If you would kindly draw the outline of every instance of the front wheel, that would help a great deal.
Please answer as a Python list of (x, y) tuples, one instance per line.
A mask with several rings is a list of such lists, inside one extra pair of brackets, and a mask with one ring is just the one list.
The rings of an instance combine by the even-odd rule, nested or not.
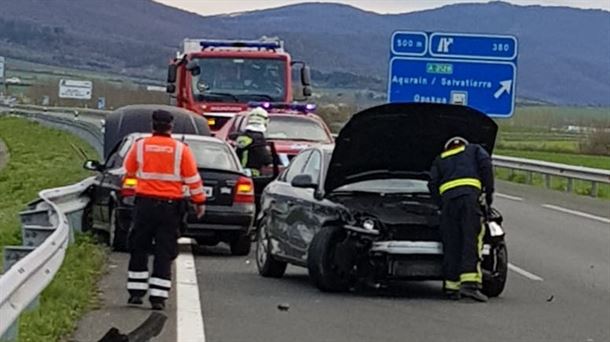
[(335, 256), (336, 249), (338, 244), (345, 239), (345, 231), (339, 227), (332, 226), (330, 227), (323, 227), (314, 237), (309, 247), (307, 260), (309, 275), (313, 283), (321, 290), (327, 292), (343, 292), (348, 290), (351, 284), (350, 277), (343, 268), (337, 264)]
[(124, 252), (128, 251), (128, 243), (129, 227), (125, 227), (125, 222), (120, 222), (120, 221), (117, 215), (118, 214), (115, 208), (113, 208), (110, 213), (110, 241), (112, 244), (113, 251)]
[(487, 271), (483, 278), (482, 292), (489, 297), (497, 297), (503, 292), (507, 280), (508, 266), (508, 257), (507, 248), (505, 242), (500, 242), (497, 244), (492, 246), (490, 253), (482, 262), (482, 267)]
[(256, 257), (257, 267), (260, 275), (264, 277), (275, 278), (281, 278), (284, 274), (287, 267), (287, 263), (275, 260), (271, 252), (271, 245), (266, 226), (266, 218), (263, 218), (260, 222), (257, 230), (256, 253)]

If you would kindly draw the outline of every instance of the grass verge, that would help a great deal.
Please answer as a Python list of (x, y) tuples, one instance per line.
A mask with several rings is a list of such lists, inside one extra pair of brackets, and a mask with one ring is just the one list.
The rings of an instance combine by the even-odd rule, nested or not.
[(494, 151), (495, 154), (499, 155), (523, 158), (539, 160), (565, 164), (610, 170), (610, 156), (589, 155), (570, 153), (564, 153), (541, 151), (534, 151), (511, 149), (501, 149), (501, 148)]
[[(0, 251), (4, 245), (20, 245), (21, 241), (18, 213), (27, 203), (35, 198), (40, 190), (75, 183), (90, 175), (82, 167), (82, 158), (72, 149), (72, 144), (80, 146), (92, 157), (96, 154), (88, 144), (76, 137), (58, 130), (50, 129), (26, 120), (15, 118), (0, 117), (0, 138), (6, 143), (11, 155), (9, 162), (0, 172)], [(91, 306), (96, 297), (95, 285), (104, 260), (104, 251), (102, 247), (95, 245), (89, 237), (81, 235), (74, 244), (69, 247), (62, 267), (50, 285), (41, 295), (40, 306), (24, 315), (20, 321), (20, 341), (56, 341), (72, 331), (80, 315)]]
[(49, 341), (57, 341), (74, 330), (81, 315), (88, 310), (95, 307), (98, 300), (96, 283), (100, 276), (105, 260), (105, 252), (101, 247), (95, 244), (93, 238), (88, 235), (81, 234), (77, 236), (76, 242), (69, 247), (61, 268), (53, 280), (43, 292), (40, 298), (40, 305), (34, 310), (23, 314), (20, 319), (19, 330), (19, 341), (26, 342)]

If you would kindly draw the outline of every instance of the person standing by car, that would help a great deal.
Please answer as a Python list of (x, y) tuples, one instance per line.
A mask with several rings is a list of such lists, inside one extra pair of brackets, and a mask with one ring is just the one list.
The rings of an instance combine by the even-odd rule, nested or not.
[[(128, 153), (123, 166), (126, 172), (125, 178), (137, 178), (133, 226), (129, 241), (130, 259), (128, 269), (128, 278), (129, 304), (143, 304), (142, 299), (148, 289), (152, 310), (163, 310), (171, 287), (171, 265), (177, 254), (177, 244), (178, 232), (183, 215), (182, 204), (184, 200), (184, 185), (189, 187), (191, 201), (197, 206), (196, 215), (201, 218), (205, 211), (205, 197), (202, 183), (193, 154), (187, 145), (172, 138), (173, 118), (172, 114), (164, 110), (157, 110), (152, 113), (152, 136), (137, 140)], [(154, 241), (154, 262), (152, 274), (149, 278), (148, 267), (148, 252)]]
[(431, 178), (428, 185), (430, 191), (441, 207), (441, 231), (443, 243), (445, 280), (443, 288), (450, 299), (458, 299), (462, 296), (470, 298), (480, 302), (487, 302), (487, 297), (480, 290), (482, 283), (481, 264), (480, 266), (484, 231), (480, 199), (480, 195), (484, 190), (487, 206), (491, 205), (494, 188), (492, 163), (489, 155), (480, 145), (469, 144), (467, 140), (461, 137), (454, 137), (447, 141), (444, 147), (444, 152), (434, 160), (431, 170)]
[(236, 140), (236, 152), (240, 160), (243, 168), (251, 170), (252, 176), (260, 176), (263, 167), (272, 163), (272, 157), (267, 145), (267, 141), (265, 137), (269, 120), (267, 111), (260, 107), (256, 107), (248, 114), (247, 121), (246, 131), (239, 135)]

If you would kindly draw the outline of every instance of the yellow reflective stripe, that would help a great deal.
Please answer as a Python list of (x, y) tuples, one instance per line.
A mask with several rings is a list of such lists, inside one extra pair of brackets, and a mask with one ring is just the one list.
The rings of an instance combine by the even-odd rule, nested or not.
[(461, 146), (461, 147), (456, 148), (446, 151), (441, 154), (441, 158), (443, 158), (443, 159), (448, 157), (462, 152), (465, 150), (465, 146)]
[(243, 168), (244, 167), (245, 168), (248, 162), (248, 150), (244, 150), (246, 151), (243, 151), (241, 163)]
[(460, 282), (445, 280), (444, 283), (444, 288), (447, 290), (459, 290), (460, 288)]
[(441, 195), (448, 190), (458, 187), (463, 186), (470, 186), (478, 188), (476, 189), (481, 189), (481, 181), (475, 178), (459, 178), (461, 179), (457, 179), (450, 181), (444, 183), (440, 186), (439, 191)]
[(477, 283), (481, 283), (481, 277), (479, 273), (477, 272), (474, 272), (470, 273), (464, 273), (460, 275), (460, 280), (462, 283), (466, 282), (470, 282), (470, 283), (474, 282)]

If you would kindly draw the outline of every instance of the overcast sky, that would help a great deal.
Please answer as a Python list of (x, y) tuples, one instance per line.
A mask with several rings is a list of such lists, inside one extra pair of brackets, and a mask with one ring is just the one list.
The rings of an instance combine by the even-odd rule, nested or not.
[[(203, 15), (208, 15), (238, 12), (277, 7), (292, 4), (300, 3), (309, 1), (289, 0), (155, 0), (155, 1)], [(456, 3), (490, 2), (487, 0), (339, 0), (335, 1), (322, 1), (325, 2), (334, 2), (347, 4), (367, 10), (382, 13), (401, 13), (433, 8), (449, 4)], [(508, 0), (508, 2), (521, 5), (533, 5), (531, 4), (554, 6), (566, 6), (584, 8), (604, 9), (610, 12), (610, 0)]]

